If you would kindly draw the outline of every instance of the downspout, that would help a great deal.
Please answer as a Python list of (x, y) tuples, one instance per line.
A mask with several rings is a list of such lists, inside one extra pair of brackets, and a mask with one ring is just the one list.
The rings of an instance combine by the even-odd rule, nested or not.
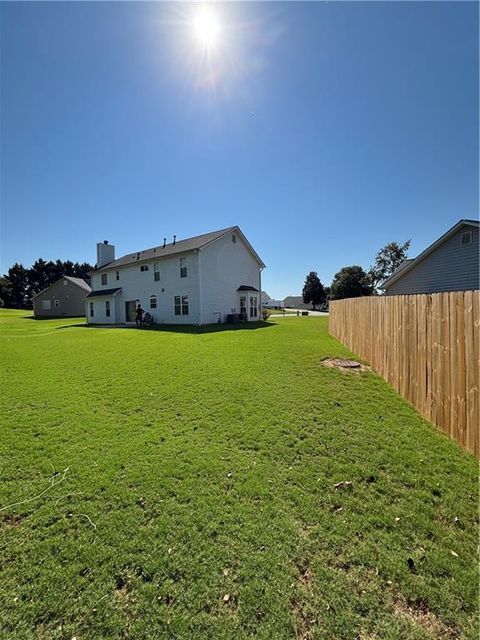
[(199, 324), (202, 325), (203, 323), (203, 312), (202, 293), (202, 289), (201, 266), (201, 249), (197, 249), (198, 263), (198, 278), (199, 294), (198, 298), (199, 302)]
[(262, 272), (264, 267), (260, 267), (259, 272), (259, 290), (260, 294), (259, 305), (259, 315), (261, 319), (262, 317), (262, 308), (263, 310), (262, 303), (262, 293), (261, 278)]

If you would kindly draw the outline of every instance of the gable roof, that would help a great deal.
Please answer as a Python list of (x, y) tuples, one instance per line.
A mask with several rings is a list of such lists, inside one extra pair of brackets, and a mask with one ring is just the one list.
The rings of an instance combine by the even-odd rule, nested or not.
[(451, 237), (464, 226), (472, 226), (478, 229), (479, 225), (479, 220), (461, 219), (438, 239), (430, 245), (414, 259), (408, 259), (401, 263), (388, 279), (386, 279), (381, 285), (382, 289), (392, 285), (396, 281), (402, 277)]
[(47, 287), (39, 292), (33, 295), (31, 299), (33, 299), (44, 293), (59, 283), (60, 281), (67, 280), (84, 290), (87, 293), (91, 292), (91, 288), (86, 281), (80, 278), (73, 277), (69, 276), (63, 276)]
[(170, 256), (200, 249), (223, 236), (234, 231), (239, 234), (255, 258), (263, 268), (265, 266), (238, 226), (232, 226), (227, 228), (193, 237), (167, 244), (165, 246), (161, 245), (149, 249), (127, 254), (101, 267), (95, 269), (92, 273), (96, 271), (114, 269), (119, 267), (151, 260), (159, 259)]
[(83, 279), (69, 276), (64, 276), (64, 279), (66, 279), (89, 292), (91, 291), (91, 288), (88, 283), (84, 280)]

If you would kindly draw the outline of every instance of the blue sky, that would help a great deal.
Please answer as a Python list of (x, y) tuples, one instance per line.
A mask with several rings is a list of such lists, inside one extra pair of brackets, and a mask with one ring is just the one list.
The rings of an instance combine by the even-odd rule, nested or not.
[(377, 250), (388, 241), (412, 239), (411, 255), (415, 255), (461, 217), (478, 217), (478, 3), (239, 3), (215, 5), (221, 27), (218, 43), (206, 58), (190, 28), (196, 5), (160, 3), (57, 3), (1, 3), (1, 272), (17, 260), (29, 265), (36, 257), (95, 261), (95, 242), (106, 239), (116, 245), (117, 255), (153, 246), (176, 234), (179, 239), (238, 223), (266, 263), (263, 286), (274, 298), (301, 292), (306, 272), (316, 270), (327, 285), (338, 268), (355, 263), (368, 268)]

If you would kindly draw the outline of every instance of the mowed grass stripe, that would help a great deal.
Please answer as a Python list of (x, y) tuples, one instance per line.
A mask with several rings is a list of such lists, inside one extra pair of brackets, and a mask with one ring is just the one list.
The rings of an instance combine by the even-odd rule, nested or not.
[(0, 311), (2, 373), (1, 486), (0, 507), (32, 497), (66, 476), (38, 499), (0, 511), (1, 578), (0, 587), (0, 638), (226, 638), (310, 639), (476, 637), (476, 551), (477, 471), (476, 461), (430, 425), (373, 373), (347, 374), (321, 365), (324, 357), (352, 357), (348, 350), (328, 335), (327, 318), (272, 319), (270, 324), (230, 331), (186, 329), (149, 330), (86, 328), (79, 319), (33, 321), (26, 312)]

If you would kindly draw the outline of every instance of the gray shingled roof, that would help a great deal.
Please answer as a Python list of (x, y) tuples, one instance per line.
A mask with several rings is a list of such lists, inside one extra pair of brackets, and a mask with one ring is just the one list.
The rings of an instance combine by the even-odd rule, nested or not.
[(73, 277), (69, 276), (64, 276), (64, 278), (79, 286), (89, 292), (91, 291), (91, 288), (86, 281), (80, 278)]
[(53, 283), (39, 292), (31, 296), (32, 300), (45, 292), (49, 289), (56, 285), (61, 281), (65, 279), (80, 287), (89, 293), (91, 291), (91, 287), (89, 286), (87, 282), (80, 278), (73, 277), (69, 276), (63, 276), (57, 280)]
[(191, 251), (200, 248), (227, 233), (239, 228), (233, 226), (224, 229), (197, 236), (183, 240), (176, 241), (175, 244), (171, 243), (165, 245), (161, 245), (145, 250), (127, 254), (109, 263), (98, 269), (106, 270), (113, 269), (130, 264), (150, 260), (157, 259), (176, 254)]
[(122, 289), (123, 288), (120, 287), (116, 288), (107, 289), (92, 291), (85, 297), (89, 298), (94, 297), (109, 296), (113, 295), (122, 290)]

